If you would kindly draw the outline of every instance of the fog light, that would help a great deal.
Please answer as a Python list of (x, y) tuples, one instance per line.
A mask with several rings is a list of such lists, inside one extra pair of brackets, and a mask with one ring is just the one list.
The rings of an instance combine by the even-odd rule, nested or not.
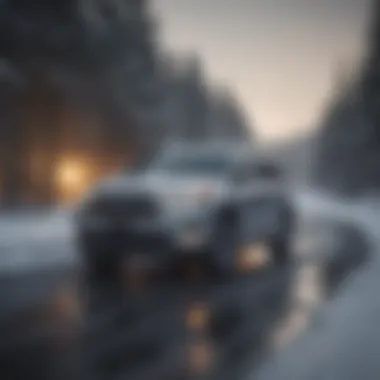
[(242, 271), (258, 270), (268, 266), (271, 260), (271, 252), (265, 244), (251, 244), (241, 250), (238, 254), (238, 269)]
[(187, 327), (191, 330), (202, 330), (206, 328), (209, 322), (210, 318), (210, 312), (206, 305), (202, 304), (193, 304), (188, 311), (187, 316)]

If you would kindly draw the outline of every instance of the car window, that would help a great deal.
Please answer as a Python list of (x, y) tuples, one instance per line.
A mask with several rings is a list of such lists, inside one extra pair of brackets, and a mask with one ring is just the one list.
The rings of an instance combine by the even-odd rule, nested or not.
[(280, 178), (280, 169), (270, 163), (246, 162), (241, 164), (236, 168), (234, 173), (235, 179), (240, 182), (244, 181), (263, 180), (274, 180)]
[(219, 153), (199, 153), (193, 152), (191, 153), (187, 153), (163, 156), (153, 163), (152, 169), (174, 172), (175, 173), (203, 175), (222, 175), (226, 173), (231, 165), (231, 161), (227, 154)]

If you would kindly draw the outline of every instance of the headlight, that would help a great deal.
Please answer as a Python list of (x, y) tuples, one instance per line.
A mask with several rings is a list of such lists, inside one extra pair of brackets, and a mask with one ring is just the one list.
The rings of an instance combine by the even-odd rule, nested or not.
[(243, 272), (262, 269), (266, 267), (271, 263), (272, 259), (272, 252), (266, 244), (260, 243), (254, 243), (245, 247), (238, 252), (237, 263), (238, 269)]
[(198, 304), (194, 304), (190, 306), (187, 313), (187, 317), (186, 324), (189, 330), (194, 331), (198, 331), (203, 330), (208, 327), (210, 319), (210, 311), (206, 304), (200, 303)]

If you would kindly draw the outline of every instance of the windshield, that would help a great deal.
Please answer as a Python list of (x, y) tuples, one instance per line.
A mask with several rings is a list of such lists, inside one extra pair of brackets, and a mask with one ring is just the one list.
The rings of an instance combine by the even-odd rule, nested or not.
[(160, 170), (173, 172), (188, 175), (205, 175), (218, 176), (226, 174), (231, 164), (231, 158), (222, 153), (201, 153), (194, 152), (186, 154), (172, 154), (164, 156), (154, 162), (151, 168), (154, 170)]

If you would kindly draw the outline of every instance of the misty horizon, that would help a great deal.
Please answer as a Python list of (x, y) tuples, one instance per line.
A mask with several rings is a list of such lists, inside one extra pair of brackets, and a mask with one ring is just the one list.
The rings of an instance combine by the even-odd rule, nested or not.
[(350, 1), (336, 0), (324, 1), (302, 0), (270, 0), (265, 2), (240, 0), (153, 0), (154, 17), (158, 17), (160, 41), (164, 48), (182, 53), (195, 52), (199, 54), (204, 64), (207, 75), (212, 83), (228, 85), (235, 93), (246, 112), (249, 121), (260, 139), (267, 140), (288, 139), (298, 135), (307, 133), (318, 125), (319, 120), (330, 98), (339, 75), (338, 71), (342, 67), (357, 67), (365, 51), (367, 27), (367, 19), (370, 0), (362, 1)]

